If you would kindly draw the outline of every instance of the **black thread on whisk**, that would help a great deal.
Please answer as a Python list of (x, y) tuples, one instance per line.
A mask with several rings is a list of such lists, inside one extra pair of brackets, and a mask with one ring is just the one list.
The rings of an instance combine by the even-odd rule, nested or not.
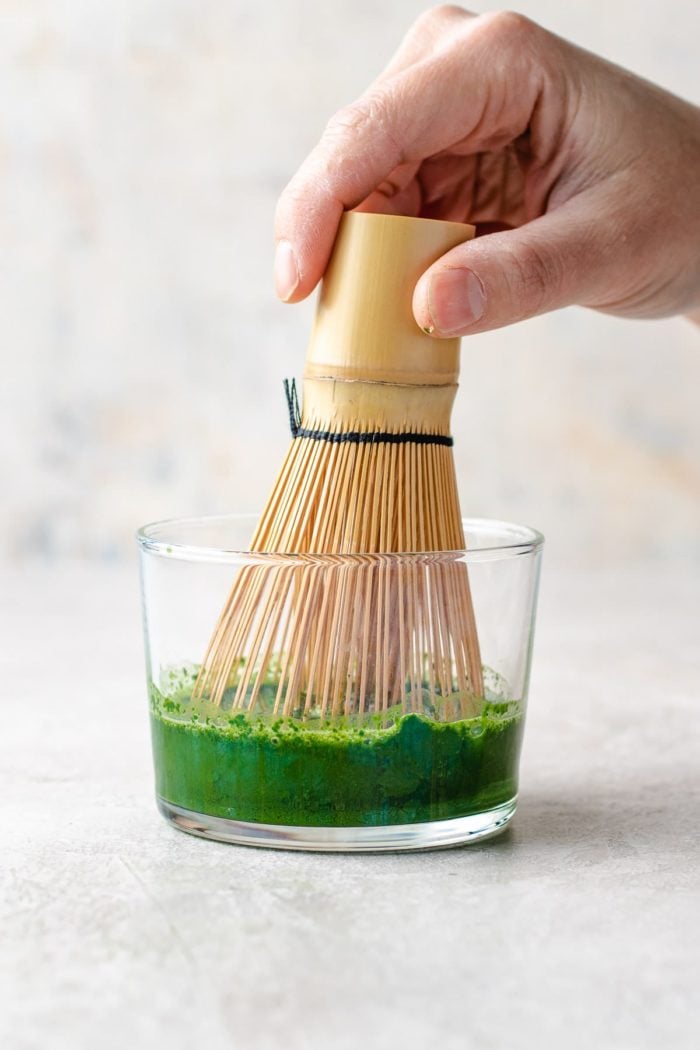
[(301, 413), (295, 379), (289, 380), (285, 378), (283, 381), (289, 414), (290, 428), (293, 437), (297, 437), (300, 430), (301, 418)]
[(455, 441), (451, 436), (411, 432), (398, 433), (374, 431), (366, 432), (361, 431), (339, 432), (301, 427), (301, 413), (295, 380), (284, 379), (284, 388), (288, 407), (291, 433), (293, 438), (305, 438), (337, 444), (347, 443), (366, 444), (382, 443), (391, 444), (403, 444), (412, 443), (420, 445), (434, 445), (453, 447)]

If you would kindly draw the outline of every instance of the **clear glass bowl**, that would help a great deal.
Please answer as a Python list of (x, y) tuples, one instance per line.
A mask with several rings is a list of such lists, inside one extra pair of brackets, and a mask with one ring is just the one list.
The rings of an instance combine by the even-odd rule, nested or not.
[[(139, 530), (144, 629), (157, 800), (165, 819), (186, 832), (223, 841), (290, 849), (378, 851), (443, 847), (483, 839), (504, 829), (515, 812), (543, 536), (531, 528), (494, 521), (464, 520), (467, 550), (433, 553), (348, 555), (278, 555), (246, 552), (257, 517), (243, 515), (158, 522)], [(476, 626), (478, 666), (465, 639), (465, 604)], [(217, 623), (230, 644), (205, 657)]]

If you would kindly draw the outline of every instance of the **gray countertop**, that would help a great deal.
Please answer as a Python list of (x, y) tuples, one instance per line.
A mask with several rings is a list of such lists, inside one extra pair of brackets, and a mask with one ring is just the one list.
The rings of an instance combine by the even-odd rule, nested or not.
[(265, 851), (205, 842), (174, 831), (158, 816), (154, 804), (135, 568), (70, 566), (4, 572), (0, 613), (3, 702), (0, 747), (2, 806), (0, 933), (0, 1043), (6, 1050), (185, 1048), (433, 1048), (687, 1048), (698, 1046), (698, 724), (700, 720), (700, 571), (681, 562), (558, 572), (545, 564), (518, 812), (511, 830), (491, 842), (450, 851), (397, 855), (322, 855)]

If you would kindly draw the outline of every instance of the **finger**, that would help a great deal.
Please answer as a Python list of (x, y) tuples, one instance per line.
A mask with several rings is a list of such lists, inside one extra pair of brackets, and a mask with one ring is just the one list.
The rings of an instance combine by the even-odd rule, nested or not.
[(519, 17), (494, 15), (462, 20), (456, 44), (428, 57), (390, 78), (331, 119), (320, 141), (283, 192), (278, 203), (275, 226), (279, 264), (276, 268), (278, 295), (287, 301), (299, 301), (312, 291), (326, 267), (342, 211), (362, 203), (397, 167), (414, 164), (458, 142), (465, 152), (497, 148), (525, 132), (541, 89), (537, 63), (533, 63), (534, 45), (522, 48), (522, 36), (531, 25), (537, 41), (546, 33)]
[(438, 337), (472, 334), (497, 328), (563, 306), (592, 300), (601, 292), (600, 283), (609, 278), (611, 253), (614, 249), (614, 230), (601, 231), (594, 217), (611, 212), (599, 192), (592, 191), (572, 200), (555, 211), (513, 230), (489, 234), (454, 248), (439, 259), (421, 276), (414, 291), (413, 310), (417, 323), (430, 334)]

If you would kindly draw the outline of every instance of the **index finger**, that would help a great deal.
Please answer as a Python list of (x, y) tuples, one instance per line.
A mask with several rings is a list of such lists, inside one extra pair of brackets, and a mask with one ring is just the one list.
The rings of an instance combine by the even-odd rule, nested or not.
[(280, 197), (275, 214), (275, 238), (277, 243), (275, 269), (278, 296), (286, 301), (295, 302), (306, 297), (315, 287), (325, 270), (343, 211), (359, 205), (401, 162), (401, 144), (388, 130), (388, 119), (384, 112), (385, 104), (376, 97), (366, 96), (336, 114), (329, 122), (319, 143), (303, 163)]
[(364, 95), (331, 118), (319, 142), (282, 193), (277, 206), (275, 222), (277, 292), (283, 300), (296, 303), (310, 294), (325, 270), (343, 211), (359, 204), (399, 167), (419, 164), (428, 157), (458, 144), (465, 153), (507, 144), (526, 130), (540, 89), (539, 78), (534, 76), (531, 49), (522, 47), (522, 31), (527, 21), (519, 16), (486, 15), (472, 18), (465, 11), (456, 31), (452, 29), (444, 47), (436, 49), (432, 40), (429, 55), (376, 81)]

